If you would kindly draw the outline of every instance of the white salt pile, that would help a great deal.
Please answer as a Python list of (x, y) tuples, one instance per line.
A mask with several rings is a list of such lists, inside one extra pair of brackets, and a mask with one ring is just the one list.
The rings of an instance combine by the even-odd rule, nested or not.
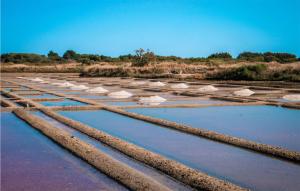
[(291, 94), (283, 96), (283, 99), (291, 101), (300, 101), (300, 94)]
[(99, 86), (99, 87), (94, 88), (86, 90), (86, 92), (93, 93), (105, 93), (109, 91), (105, 89)]
[(73, 86), (71, 86), (70, 89), (73, 90), (86, 90), (90, 88), (84, 85), (77, 85), (79, 86), (75, 85)]
[(58, 86), (63, 87), (74, 87), (75, 85), (71, 83), (67, 82), (63, 82), (65, 83), (52, 83), (55, 84)]
[(198, 89), (199, 92), (213, 92), (218, 90), (219, 89), (211, 85), (207, 85), (205, 86), (204, 86)]
[(135, 82), (131, 82), (130, 85), (143, 85), (147, 83), (143, 81), (133, 81)]
[(113, 92), (107, 95), (110, 97), (115, 98), (128, 98), (132, 96), (133, 95), (129, 92), (125, 91), (119, 91), (117, 92)]
[(189, 87), (189, 86), (184, 83), (178, 83), (180, 84), (175, 84), (171, 86), (171, 88), (176, 89), (185, 89)]
[(149, 105), (159, 105), (161, 103), (166, 101), (166, 99), (159, 96), (152, 96), (148, 97), (142, 97), (139, 99), (139, 103)]
[(158, 87), (161, 86), (165, 86), (165, 83), (163, 83), (159, 81), (157, 82), (151, 82), (150, 81), (149, 86), (154, 86), (152, 87), (156, 86)]
[(32, 79), (31, 80), (31, 81), (36, 82), (40, 82), (45, 81), (39, 78), (34, 78)]
[(241, 89), (243, 90), (235, 91), (234, 93), (235, 95), (240, 96), (250, 96), (255, 93), (255, 92), (248, 89)]

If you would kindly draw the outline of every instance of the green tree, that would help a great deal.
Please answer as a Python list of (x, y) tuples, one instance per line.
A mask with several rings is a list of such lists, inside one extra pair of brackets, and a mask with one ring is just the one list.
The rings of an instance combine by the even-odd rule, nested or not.
[(58, 53), (55, 52), (51, 50), (52, 51), (49, 51), (48, 55), (47, 55), (50, 60), (57, 61), (61, 60), (61, 58), (58, 54)]
[(68, 50), (63, 54), (63, 58), (68, 60), (69, 59), (76, 60), (81, 56), (74, 51), (72, 50)]

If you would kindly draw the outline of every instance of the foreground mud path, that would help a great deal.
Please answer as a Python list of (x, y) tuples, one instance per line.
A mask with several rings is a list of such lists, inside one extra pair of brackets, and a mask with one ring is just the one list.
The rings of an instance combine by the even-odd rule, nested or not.
[[(5, 111), (12, 111), (19, 117), (39, 130), (64, 147), (94, 166), (98, 169), (127, 187), (133, 190), (170, 190), (169, 188), (140, 172), (133, 169), (103, 153), (99, 150), (75, 137), (58, 129), (26, 111), (35, 110), (40, 111), (54, 119), (91, 137), (111, 147), (132, 158), (156, 169), (197, 190), (247, 190), (229, 182), (213, 177), (175, 161), (145, 149), (136, 145), (110, 135), (102, 131), (63, 116), (57, 113), (56, 110), (68, 110), (72, 111), (81, 110), (97, 110), (102, 109), (128, 117), (159, 125), (162, 128), (168, 128), (185, 133), (228, 144), (234, 146), (294, 162), (300, 164), (300, 153), (283, 148), (255, 142), (240, 138), (190, 126), (177, 123), (170, 121), (147, 116), (131, 112), (124, 110), (129, 108), (150, 107), (197, 107), (259, 105), (278, 105), (295, 108), (299, 108), (297, 104), (289, 103), (279, 103), (260, 98), (252, 98), (228, 96), (213, 96), (207, 93), (203, 95), (233, 102), (203, 105), (195, 104), (183, 104), (160, 106), (122, 106), (118, 107), (105, 104), (89, 99), (54, 91), (32, 84), (23, 83), (17, 80), (7, 79), (1, 81), (11, 85), (2, 85), (6, 88), (15, 88), (15, 91), (8, 91), (3, 88), (1, 89), (2, 95), (12, 100), (5, 99), (1, 99), (1, 104), (5, 107)], [(81, 106), (57, 106), (47, 107), (39, 103), (41, 101), (62, 101), (64, 98), (88, 104)], [(40, 95), (45, 93), (57, 96), (59, 98), (28, 98), (23, 96), (32, 95)], [(187, 94), (193, 97), (199, 95), (191, 92)], [(21, 86), (29, 89), (27, 90), (21, 90)], [(16, 91), (24, 91), (27, 93), (16, 93)], [(175, 92), (180, 95), (185, 93)], [(22, 105), (15, 105), (17, 103)], [(109, 167), (114, 166), (114, 168)]]

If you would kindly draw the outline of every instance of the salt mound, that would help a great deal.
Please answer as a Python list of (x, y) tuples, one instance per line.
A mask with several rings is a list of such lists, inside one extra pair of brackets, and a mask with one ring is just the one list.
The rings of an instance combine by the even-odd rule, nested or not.
[(45, 81), (39, 78), (34, 78), (32, 79), (31, 80), (31, 81), (36, 82), (40, 82)]
[(235, 95), (240, 96), (249, 96), (255, 93), (255, 92), (248, 89), (241, 89), (243, 90), (235, 91), (234, 93)]
[(129, 92), (125, 91), (119, 91), (117, 92), (113, 92), (107, 95), (110, 97), (115, 98), (127, 98), (132, 96), (133, 95)]
[(86, 90), (86, 92), (93, 93), (105, 93), (109, 91), (105, 89), (99, 86), (99, 87), (94, 88)]
[(131, 82), (130, 85), (143, 85), (147, 82), (141, 81), (134, 81), (136, 82)]
[(165, 86), (165, 83), (163, 83), (159, 81), (157, 82), (153, 82), (149, 83), (149, 86)]
[(176, 89), (184, 89), (190, 87), (184, 83), (180, 83), (178, 84), (172, 85), (171, 88)]
[(73, 87), (77, 86), (73, 84), (68, 82), (63, 82), (65, 83), (57, 83), (58, 86), (63, 87)]
[(69, 87), (72, 89), (70, 90), (85, 90), (90, 88), (84, 85), (77, 85), (79, 86), (74, 85), (74, 86)]
[(300, 101), (300, 94), (291, 94), (283, 96), (283, 99), (291, 101)]
[(198, 89), (199, 92), (211, 92), (216, 91), (219, 89), (211, 85), (207, 85), (205, 86), (204, 86)]
[(141, 97), (139, 100), (139, 101), (141, 104), (154, 105), (159, 105), (161, 103), (166, 101), (166, 99), (159, 96), (151, 96), (149, 97)]

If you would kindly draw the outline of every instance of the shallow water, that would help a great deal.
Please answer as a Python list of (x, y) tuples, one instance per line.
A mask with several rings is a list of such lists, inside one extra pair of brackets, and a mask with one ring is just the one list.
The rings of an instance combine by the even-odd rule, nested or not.
[(61, 111), (60, 114), (104, 131), (112, 135), (150, 150), (167, 157), (185, 164), (193, 168), (198, 169), (211, 175), (228, 180), (239, 185), (256, 190), (300, 190), (300, 185), (298, 178), (300, 175), (300, 166), (293, 163), (276, 159), (263, 155), (228, 145), (212, 141), (158, 126), (156, 125), (133, 119), (120, 115), (106, 111)]
[(60, 98), (58, 96), (51, 94), (44, 93), (46, 94), (38, 95), (32, 95), (24, 96), (24, 97), (33, 99), (36, 98)]
[(48, 190), (58, 190), (62, 191), (67, 190), (127, 190), (125, 188), (113, 180), (78, 158), (74, 156), (67, 151), (58, 146), (49, 139), (11, 113), (7, 113), (1, 112), (1, 189), (6, 190), (29, 190), (33, 191)]
[(65, 125), (46, 115), (41, 112), (31, 112), (35, 115), (45, 120), (49, 123), (56, 127), (64, 130), (68, 132), (86, 142), (94, 146), (103, 152), (124, 163), (137, 170), (142, 172), (147, 175), (153, 178), (159, 182), (167, 186), (173, 190), (190, 190), (190, 188), (185, 186), (184, 185), (165, 175), (154, 169), (127, 156), (112, 148), (107, 146), (96, 140), (72, 128)]
[(40, 102), (42, 105), (47, 106), (84, 106), (88, 104), (84, 103), (81, 102), (68, 99), (64, 99), (64, 101), (46, 101)]
[(291, 150), (300, 151), (300, 110), (296, 110), (272, 106), (224, 106), (220, 107), (194, 108), (147, 108), (131, 109), (129, 111), (158, 118), (161, 118), (189, 125), (195, 127), (216, 131), (221, 133), (244, 138), (258, 142), (279, 146), (290, 149)]

